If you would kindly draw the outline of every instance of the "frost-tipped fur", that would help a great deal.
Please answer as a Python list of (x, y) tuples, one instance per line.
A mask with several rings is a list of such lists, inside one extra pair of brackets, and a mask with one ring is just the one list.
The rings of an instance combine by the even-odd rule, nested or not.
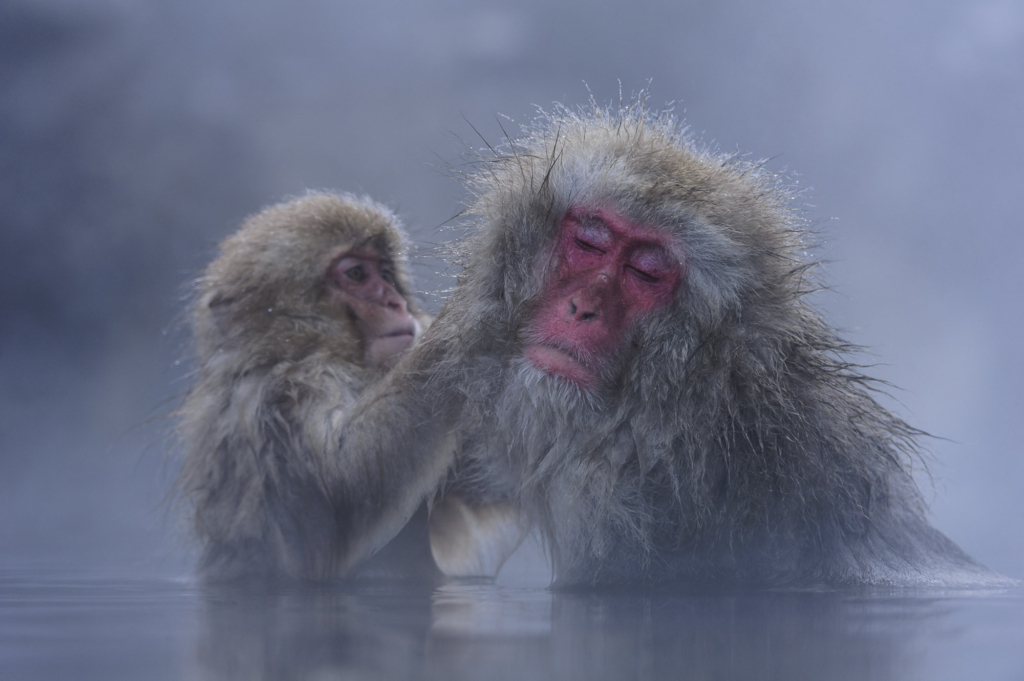
[[(807, 304), (809, 262), (803, 258), (803, 236), (780, 181), (757, 166), (703, 150), (685, 136), (670, 115), (650, 115), (639, 105), (619, 111), (571, 112), (561, 109), (545, 117), (468, 180), (477, 198), (468, 212), (474, 232), (463, 245), (465, 270), (444, 309), (421, 343), (377, 389), (343, 434), (349, 456), (374, 458), (401, 445), (407, 467), (393, 488), (379, 484), (358, 502), (382, 515), (400, 498), (407, 513), (423, 487), (421, 477), (444, 469), (445, 461), (426, 457), (441, 429), (455, 432), (462, 446), (445, 486), (473, 504), (514, 503), (541, 529), (551, 548), (558, 585), (679, 581), (774, 585), (869, 584), (904, 585), (1002, 584), (930, 525), (910, 468), (920, 434), (872, 399), (869, 380), (843, 356), (849, 349)], [(521, 340), (549, 268), (559, 223), (573, 205), (608, 207), (635, 223), (659, 228), (677, 238), (685, 278), (671, 304), (635, 323), (597, 393), (589, 394), (534, 369), (521, 359)], [(385, 410), (400, 410), (433, 427), (379, 436), (371, 428)], [(361, 515), (355, 531), (373, 532), (377, 526)]]
[(394, 214), (368, 199), (313, 192), (304, 197), (267, 208), (246, 221), (238, 232), (221, 242), (220, 254), (198, 281), (192, 320), (197, 355), (195, 381), (180, 412), (180, 431), (186, 450), (177, 490), (191, 505), (195, 533), (201, 543), (200, 574), (216, 580), (247, 576), (320, 579), (340, 575), (336, 557), (345, 551), (328, 491), (336, 471), (338, 434), (344, 414), (367, 385), (378, 378), (365, 363), (363, 341), (347, 309), (328, 294), (326, 273), (335, 258), (356, 246), (372, 247), (395, 262), (398, 292), (408, 301), (410, 310), (425, 322), (410, 298), (406, 262), (406, 238)]

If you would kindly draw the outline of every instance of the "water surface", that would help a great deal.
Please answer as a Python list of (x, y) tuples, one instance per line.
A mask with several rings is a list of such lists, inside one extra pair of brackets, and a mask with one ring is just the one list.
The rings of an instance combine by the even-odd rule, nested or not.
[(669, 679), (1024, 679), (1024, 596), (1020, 589), (989, 593), (900, 591), (715, 593), (556, 593), (540, 588), (514, 588), (486, 583), (451, 583), (435, 588), (388, 585), (331, 585), (296, 587), (203, 587), (191, 581), (68, 578), (55, 574), (0, 571), (0, 679), (390, 679)]

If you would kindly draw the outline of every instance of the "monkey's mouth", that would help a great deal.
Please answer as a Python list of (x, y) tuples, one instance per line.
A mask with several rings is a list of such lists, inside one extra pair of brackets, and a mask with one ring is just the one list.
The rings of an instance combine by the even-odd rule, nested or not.
[(416, 329), (411, 326), (399, 328), (381, 335), (374, 339), (374, 343), (382, 343), (395, 344), (408, 343), (410, 346), (416, 337)]
[(536, 367), (550, 375), (560, 377), (570, 381), (584, 388), (592, 388), (596, 382), (596, 376), (581, 360), (568, 351), (552, 345), (531, 343), (525, 347), (523, 353), (525, 358)]
[(410, 327), (397, 330), (390, 332), (379, 337), (380, 339), (391, 338), (399, 338), (404, 337), (415, 338), (415, 329), (410, 326)]
[(410, 348), (416, 340), (416, 328), (411, 325), (398, 327), (387, 333), (378, 336), (370, 342), (370, 348), (371, 356), (377, 361), (386, 360), (395, 356)]

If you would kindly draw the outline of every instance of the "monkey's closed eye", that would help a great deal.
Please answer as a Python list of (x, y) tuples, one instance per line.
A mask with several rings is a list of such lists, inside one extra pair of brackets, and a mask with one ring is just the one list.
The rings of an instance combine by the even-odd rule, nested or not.
[(635, 267), (631, 265), (627, 265), (627, 267), (637, 278), (646, 283), (656, 283), (660, 280), (658, 277)]
[(573, 237), (575, 243), (580, 249), (590, 253), (599, 254), (604, 254), (607, 252), (595, 245), (583, 240), (578, 237)]

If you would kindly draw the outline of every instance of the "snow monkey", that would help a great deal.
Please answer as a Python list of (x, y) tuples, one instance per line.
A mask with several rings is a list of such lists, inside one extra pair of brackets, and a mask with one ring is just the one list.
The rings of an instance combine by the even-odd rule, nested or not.
[(1001, 583), (929, 524), (911, 470), (921, 434), (874, 400), (871, 381), (845, 357), (850, 349), (811, 307), (805, 295), (813, 288), (804, 235), (783, 184), (763, 167), (703, 149), (683, 134), (672, 117), (633, 106), (617, 111), (555, 112), (537, 122), (468, 180), (475, 197), (468, 213), (472, 233), (463, 244), (464, 271), (436, 321), (395, 370), (364, 393), (341, 432), (340, 471), (332, 490), (344, 534), (342, 569), (356, 565), (395, 535), (424, 499), (436, 495), (430, 531), (437, 564), (449, 575), (493, 574), (529, 527), (538, 529), (550, 548), (557, 587), (679, 582), (761, 585), (959, 585)]
[[(199, 281), (192, 320), (197, 356), (196, 380), (181, 411), (181, 432), (187, 451), (177, 486), (192, 506), (194, 530), (201, 543), (200, 574), (213, 580), (248, 576), (309, 579), (334, 577), (339, 534), (329, 488), (342, 418), (366, 386), (379, 379), (416, 340), (427, 320), (411, 300), (406, 265), (406, 239), (394, 214), (368, 199), (317, 193), (268, 208), (247, 220), (238, 232), (221, 243), (220, 254)], [(420, 556), (413, 542), (391, 559), (402, 570), (432, 570), (423, 517)]]

